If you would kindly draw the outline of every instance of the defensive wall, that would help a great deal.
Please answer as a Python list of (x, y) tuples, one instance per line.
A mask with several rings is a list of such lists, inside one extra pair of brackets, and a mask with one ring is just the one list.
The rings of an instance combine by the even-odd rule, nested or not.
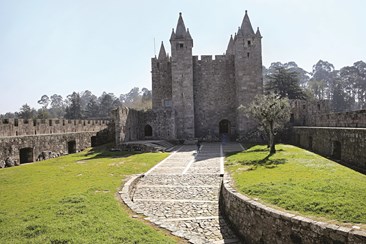
[(197, 138), (210, 137), (214, 137), (219, 138), (219, 135), (224, 132), (220, 130), (220, 122), (225, 120), (227, 124), (225, 133), (231, 135), (237, 135), (237, 101), (236, 97), (234, 57), (230, 55), (218, 55), (214, 56), (208, 55), (202, 55), (199, 60), (199, 56), (193, 56), (193, 78), (195, 109), (194, 115), (195, 117), (195, 135)]
[(175, 119), (174, 112), (168, 109), (164, 109), (143, 111), (139, 111), (125, 107), (120, 107), (113, 111), (113, 115), (115, 123), (115, 140), (116, 146), (119, 146), (125, 142), (129, 141), (140, 140), (153, 140), (157, 139), (172, 140), (175, 138), (175, 131), (174, 127), (175, 123)]
[(17, 165), (42, 160), (80, 151), (88, 147), (102, 144), (108, 141), (112, 138), (113, 130), (113, 124), (108, 120), (72, 120), (58, 119), (36, 120), (10, 119), (0, 120), (0, 167)]
[(228, 221), (236, 231), (239, 236), (243, 239), (245, 243), (320, 243), (350, 243), (357, 244), (366, 243), (366, 232), (353, 228), (343, 227), (333, 224), (315, 221), (311, 219), (277, 210), (266, 206), (235, 191), (231, 186), (230, 179), (226, 174), (221, 186), (220, 199), (220, 209)]
[(304, 148), (324, 156), (331, 157), (331, 158), (344, 163), (358, 170), (366, 171), (366, 128), (329, 127), (305, 127), (301, 126), (299, 127), (293, 127), (292, 132), (292, 141), (294, 145)]

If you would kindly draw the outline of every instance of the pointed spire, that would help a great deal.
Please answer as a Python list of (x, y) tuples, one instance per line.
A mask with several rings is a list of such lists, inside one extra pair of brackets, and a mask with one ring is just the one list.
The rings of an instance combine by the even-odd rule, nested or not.
[(246, 37), (251, 36), (253, 36), (254, 35), (254, 31), (251, 24), (248, 14), (247, 15), (247, 11), (246, 9), (245, 14), (241, 27), (242, 34)]
[(179, 38), (184, 38), (186, 34), (186, 28), (182, 17), (182, 13), (180, 11), (179, 16), (179, 17), (176, 30), (176, 37)]
[(233, 36), (231, 35), (227, 49), (227, 50), (226, 54), (229, 55), (233, 55), (234, 53), (234, 43)]
[(176, 38), (175, 31), (174, 33), (174, 28), (172, 28), (172, 33), (171, 34), (170, 41)]
[(238, 31), (236, 37), (239, 37), (237, 38), (242, 37), (243, 37), (243, 33), (241, 28), (239, 27), (238, 26)]
[(259, 27), (257, 27), (256, 36), (260, 38), (262, 38), (262, 36), (260, 32)]
[(192, 39), (191, 34), (190, 36), (189, 28), (187, 28), (186, 37), (188, 39)]
[(163, 42), (162, 41), (159, 53), (158, 60), (162, 60), (166, 58), (167, 57), (165, 49)]

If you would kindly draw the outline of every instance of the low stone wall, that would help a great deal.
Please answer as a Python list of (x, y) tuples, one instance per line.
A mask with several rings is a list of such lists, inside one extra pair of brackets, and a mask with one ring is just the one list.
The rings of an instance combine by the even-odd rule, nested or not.
[(255, 201), (235, 191), (230, 185), (230, 178), (225, 176), (222, 186), (220, 196), (220, 209), (224, 214), (226, 218), (241, 237), (245, 243), (337, 243), (366, 243), (366, 232), (316, 221), (303, 217), (273, 209)]
[(315, 152), (324, 156), (328, 156), (340, 161), (346, 163), (350, 166), (363, 171), (366, 171), (366, 128), (353, 128), (331, 127), (308, 127), (301, 126), (297, 127), (293, 127), (292, 134), (292, 144)]

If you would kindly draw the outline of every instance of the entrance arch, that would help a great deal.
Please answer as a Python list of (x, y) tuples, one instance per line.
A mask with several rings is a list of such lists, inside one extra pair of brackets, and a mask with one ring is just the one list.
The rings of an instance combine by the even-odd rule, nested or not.
[(219, 122), (219, 133), (220, 135), (225, 134), (226, 134), (230, 135), (231, 130), (230, 132), (231, 125), (230, 121), (226, 119), (224, 119)]
[(151, 137), (153, 133), (152, 128), (151, 126), (147, 124), (148, 125), (145, 125), (144, 129), (144, 133), (145, 137)]

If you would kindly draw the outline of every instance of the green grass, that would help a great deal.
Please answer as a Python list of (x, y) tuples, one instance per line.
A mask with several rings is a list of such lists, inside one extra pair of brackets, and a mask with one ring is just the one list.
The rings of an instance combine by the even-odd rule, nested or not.
[(41, 162), (0, 170), (0, 190), (1, 194), (0, 201), (0, 243), (151, 243), (175, 243), (180, 241), (166, 232), (157, 229), (139, 218), (132, 218), (129, 209), (118, 201), (116, 194), (121, 186), (126, 175), (141, 173), (146, 171), (168, 155), (164, 153), (151, 153), (128, 155), (124, 153), (96, 151), (87, 151)]
[(286, 210), (298, 212), (304, 215), (321, 219), (322, 220), (335, 220), (341, 222), (359, 223), (363, 225), (366, 224), (366, 176), (320, 156), (302, 149), (288, 145), (277, 145), (277, 153), (269, 157), (269, 152), (265, 146), (255, 146), (244, 152), (228, 155), (226, 165), (234, 180), (236, 189), (240, 192), (254, 198), (258, 198), (262, 202), (277, 206)]

